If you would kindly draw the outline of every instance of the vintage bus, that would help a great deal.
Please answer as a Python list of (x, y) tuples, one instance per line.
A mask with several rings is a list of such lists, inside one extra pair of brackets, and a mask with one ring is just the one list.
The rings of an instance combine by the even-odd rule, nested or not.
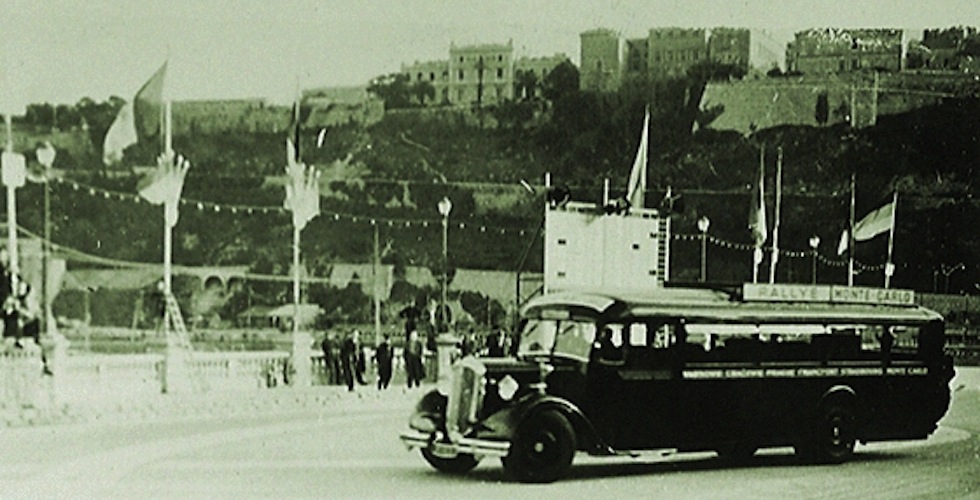
[(500, 457), (509, 476), (524, 482), (552, 482), (566, 474), (578, 450), (597, 455), (633, 454), (641, 450), (712, 451), (729, 460), (748, 459), (758, 448), (790, 446), (807, 462), (839, 463), (850, 457), (857, 442), (928, 438), (949, 407), (952, 360), (944, 354), (944, 320), (939, 314), (914, 304), (912, 291), (817, 285), (747, 284), (740, 288), (659, 288), (647, 294), (559, 293), (537, 297), (523, 307), (517, 357), (502, 359), (463, 358), (454, 365), (451, 383), (422, 397), (401, 439), (441, 472), (462, 473), (474, 468), (482, 457)]

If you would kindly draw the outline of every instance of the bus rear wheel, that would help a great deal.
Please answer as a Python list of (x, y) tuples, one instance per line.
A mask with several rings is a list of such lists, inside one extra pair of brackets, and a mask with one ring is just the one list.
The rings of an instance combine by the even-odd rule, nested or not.
[(471, 454), (460, 454), (451, 458), (445, 458), (437, 456), (427, 449), (423, 448), (421, 452), (426, 461), (433, 467), (439, 471), (444, 473), (457, 475), (464, 474), (475, 468), (480, 461)]
[(564, 476), (573, 461), (576, 445), (574, 429), (568, 419), (555, 410), (544, 410), (532, 415), (519, 425), (512, 442), (510, 452), (502, 461), (505, 470), (512, 477), (522, 482), (533, 483), (543, 483), (552, 482)]
[(856, 441), (856, 419), (853, 411), (850, 406), (842, 403), (831, 403), (823, 408), (810, 437), (796, 452), (806, 461), (821, 464), (839, 464), (852, 457)]

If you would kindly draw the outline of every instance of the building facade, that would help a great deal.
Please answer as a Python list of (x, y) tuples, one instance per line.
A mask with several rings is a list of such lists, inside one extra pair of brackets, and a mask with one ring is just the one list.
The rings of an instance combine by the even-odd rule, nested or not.
[(615, 91), (619, 86), (622, 75), (623, 44), (619, 34), (609, 29), (599, 28), (580, 33), (580, 89), (585, 90), (603, 92)]
[(448, 86), (449, 102), (456, 104), (472, 103), (479, 105), (497, 104), (513, 98), (513, 45), (511, 40), (506, 44), (488, 44), (464, 46), (450, 45), (448, 68), (449, 82)]
[(528, 73), (534, 77), (534, 84), (530, 90), (530, 95), (527, 88), (521, 89), (524, 95), (518, 95), (518, 85), (516, 81), (513, 87), (515, 91), (515, 98), (523, 99), (535, 97), (540, 97), (541, 88), (541, 84), (554, 68), (563, 63), (570, 61), (567, 56), (559, 53), (552, 56), (530, 57), (520, 57), (515, 60), (514, 65), (514, 70), (515, 80), (521, 72)]
[(980, 58), (980, 54), (970, 54), (971, 50), (966, 50), (968, 45), (980, 46), (980, 37), (975, 27), (954, 27), (942, 29), (930, 29), (924, 30), (921, 45), (927, 49), (926, 56), (923, 64), (927, 69), (946, 70), (959, 70), (976, 72), (976, 60)]
[(808, 74), (825, 74), (840, 73), (871, 69), (889, 71), (898, 71), (902, 69), (903, 43), (904, 31), (899, 29), (812, 29), (796, 33), (794, 39), (787, 45), (786, 54), (787, 71)]
[(705, 29), (667, 28), (656, 28), (650, 30), (647, 40), (647, 70), (653, 78), (681, 76), (685, 74), (690, 67), (708, 60), (708, 48)]
[(650, 30), (645, 38), (622, 39), (615, 31), (600, 28), (587, 31), (580, 34), (581, 48), (580, 88), (584, 90), (606, 92), (617, 90), (623, 78), (642, 75), (655, 79), (683, 76), (692, 67), (708, 61), (734, 65), (747, 72), (750, 64), (751, 30), (738, 28), (717, 28), (709, 30), (698, 28), (655, 28)]
[(453, 44), (449, 47), (449, 60), (424, 61), (402, 66), (401, 71), (411, 86), (426, 81), (434, 87), (436, 103), (467, 106), (472, 105), (482, 106), (498, 104), (515, 98), (515, 72), (520, 71), (534, 71), (539, 83), (554, 67), (569, 59), (562, 54), (544, 57), (524, 57), (515, 59), (512, 40), (504, 44), (487, 44), (458, 46)]
[(708, 39), (708, 57), (711, 61), (736, 67), (744, 73), (748, 72), (749, 68), (751, 44), (751, 35), (749, 29), (741, 28), (713, 28)]

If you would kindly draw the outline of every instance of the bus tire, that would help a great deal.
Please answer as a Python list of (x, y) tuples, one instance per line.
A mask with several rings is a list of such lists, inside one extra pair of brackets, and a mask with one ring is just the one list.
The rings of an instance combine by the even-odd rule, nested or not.
[(425, 460), (433, 467), (439, 471), (447, 474), (460, 475), (464, 474), (475, 468), (479, 461), (473, 454), (460, 454), (451, 458), (445, 458), (437, 456), (427, 449), (423, 448), (421, 452)]
[(520, 424), (512, 441), (510, 451), (502, 460), (505, 471), (516, 480), (527, 483), (548, 483), (563, 477), (571, 465), (576, 451), (576, 441), (574, 429), (566, 417), (554, 410), (543, 410), (533, 414)]
[(797, 452), (805, 461), (820, 464), (839, 464), (852, 457), (856, 441), (856, 418), (852, 407), (845, 403), (837, 401), (824, 405), (821, 410), (816, 423), (815, 428), (811, 429), (811, 436), (802, 446), (797, 448)]

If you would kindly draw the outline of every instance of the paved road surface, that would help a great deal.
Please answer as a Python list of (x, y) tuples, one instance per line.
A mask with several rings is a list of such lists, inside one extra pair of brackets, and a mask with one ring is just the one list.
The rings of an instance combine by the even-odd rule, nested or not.
[(980, 372), (954, 381), (954, 403), (939, 432), (927, 442), (861, 446), (854, 461), (838, 466), (799, 466), (789, 449), (768, 451), (741, 467), (725, 466), (710, 453), (635, 459), (601, 459), (578, 455), (570, 477), (551, 485), (524, 485), (508, 482), (498, 461), (489, 459), (466, 477), (449, 477), (433, 471), (416, 452), (408, 453), (396, 439), (417, 394), (403, 394), (400, 388), (382, 400), (346, 394), (313, 407), (306, 406), (253, 416), (160, 418), (150, 422), (81, 424), (0, 430), (0, 498), (532, 498), (954, 498), (980, 497)]

